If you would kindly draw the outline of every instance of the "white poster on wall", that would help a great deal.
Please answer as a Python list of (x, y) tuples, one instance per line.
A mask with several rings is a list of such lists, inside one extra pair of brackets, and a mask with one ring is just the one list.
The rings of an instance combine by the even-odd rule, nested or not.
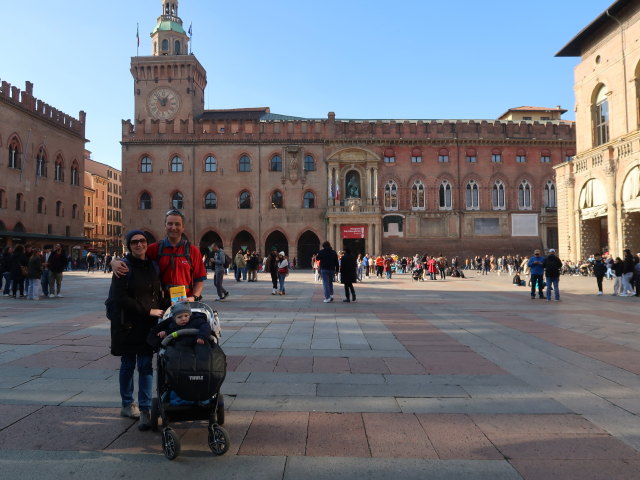
[(512, 236), (539, 236), (538, 223), (538, 214), (511, 214)]

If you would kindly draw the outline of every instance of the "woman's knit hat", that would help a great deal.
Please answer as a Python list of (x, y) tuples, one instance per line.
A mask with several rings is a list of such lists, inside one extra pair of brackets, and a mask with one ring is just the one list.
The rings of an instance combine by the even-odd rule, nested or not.
[(132, 230), (127, 233), (125, 237), (125, 244), (128, 250), (131, 251), (130, 244), (132, 238), (136, 235), (141, 235), (145, 237), (146, 239), (146, 236), (144, 232), (140, 230), (136, 229), (137, 230)]

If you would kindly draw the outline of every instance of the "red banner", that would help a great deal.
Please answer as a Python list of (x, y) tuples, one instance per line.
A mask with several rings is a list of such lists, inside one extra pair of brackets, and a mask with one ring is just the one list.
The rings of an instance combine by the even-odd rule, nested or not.
[(366, 238), (367, 230), (367, 226), (341, 226), (342, 239), (362, 239)]

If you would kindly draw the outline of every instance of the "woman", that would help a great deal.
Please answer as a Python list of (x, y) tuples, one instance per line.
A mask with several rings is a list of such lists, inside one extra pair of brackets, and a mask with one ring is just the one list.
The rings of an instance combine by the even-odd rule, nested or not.
[(353, 285), (356, 281), (357, 277), (357, 263), (351, 252), (350, 248), (346, 248), (344, 254), (341, 259), (340, 266), (340, 274), (341, 282), (343, 283), (345, 292), (345, 298), (342, 302), (356, 302), (356, 294)]
[(12, 287), (12, 297), (16, 299), (18, 288), (20, 292), (20, 298), (24, 298), (24, 283), (26, 276), (24, 271), (23, 273), (23, 267), (28, 267), (28, 259), (25, 253), (25, 249), (24, 245), (19, 244), (14, 249), (10, 262), (10, 268)]
[[(162, 316), (169, 302), (163, 299), (162, 290), (157, 268), (151, 260), (147, 258), (147, 239), (141, 230), (132, 230), (126, 236), (125, 242), (128, 250), (125, 260), (129, 268), (129, 273), (119, 278), (113, 275), (111, 292), (120, 309), (120, 320), (111, 321), (111, 354), (122, 357), (119, 378), (122, 403), (121, 417), (140, 418), (138, 426), (139, 430), (148, 430), (150, 426), (150, 414), (153, 380), (152, 360), (153, 356), (153, 349), (146, 341), (149, 332), (157, 323), (157, 319)], [(134, 383), (133, 376), (137, 364), (138, 373), (138, 406), (133, 402)]]
[(43, 258), (41, 252), (38, 248), (35, 248), (28, 262), (27, 299), (30, 300), (39, 300), (39, 290), (43, 268)]
[(270, 274), (272, 282), (272, 295), (278, 295), (278, 264), (279, 258), (278, 260), (278, 255), (274, 247), (271, 251), (269, 256), (267, 260), (267, 268)]
[(280, 251), (278, 255), (278, 261), (277, 268), (279, 283), (279, 295), (285, 295), (285, 279), (288, 274), (289, 264), (284, 251)]

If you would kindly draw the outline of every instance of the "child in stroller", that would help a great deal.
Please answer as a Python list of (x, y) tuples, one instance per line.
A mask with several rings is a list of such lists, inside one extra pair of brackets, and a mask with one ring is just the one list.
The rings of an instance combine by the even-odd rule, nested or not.
[(422, 266), (419, 262), (412, 270), (412, 280), (415, 281), (424, 281), (423, 274), (423, 270)]
[(154, 431), (158, 429), (158, 418), (162, 418), (162, 445), (165, 456), (171, 461), (180, 454), (180, 439), (169, 424), (173, 421), (208, 420), (208, 443), (212, 452), (217, 455), (223, 455), (229, 448), (229, 435), (221, 426), (224, 422), (224, 403), (220, 388), (226, 375), (226, 356), (217, 343), (221, 335), (218, 316), (208, 305), (200, 302), (179, 302), (166, 311), (162, 320), (149, 334), (147, 341), (156, 348), (159, 348), (157, 358), (157, 397), (152, 398), (151, 413), (151, 426)]

